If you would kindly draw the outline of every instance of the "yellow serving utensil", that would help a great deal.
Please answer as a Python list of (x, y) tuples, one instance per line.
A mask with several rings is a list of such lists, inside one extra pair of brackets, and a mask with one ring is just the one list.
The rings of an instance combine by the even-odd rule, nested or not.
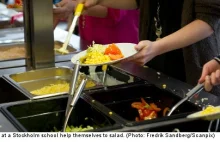
[(75, 28), (77, 21), (81, 14), (83, 10), (84, 6), (84, 4), (78, 4), (75, 11), (74, 16), (70, 29), (69, 29), (67, 37), (62, 47), (63, 48), (55, 49), (55, 51), (57, 51), (63, 54), (68, 54), (69, 52), (67, 49), (67, 44), (68, 46), (71, 37)]

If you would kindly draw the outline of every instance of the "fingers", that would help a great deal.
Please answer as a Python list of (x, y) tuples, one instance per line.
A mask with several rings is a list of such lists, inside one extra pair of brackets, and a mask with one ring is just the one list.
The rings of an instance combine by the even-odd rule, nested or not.
[(204, 87), (206, 91), (211, 91), (212, 87), (213, 87), (211, 83), (211, 79), (210, 76), (206, 76), (205, 78), (205, 82)]
[(65, 8), (59, 7), (55, 9), (53, 9), (53, 13), (56, 14), (61, 14), (65, 12), (67, 10), (63, 9)]
[(77, 0), (77, 3), (84, 3), (84, 6), (87, 7), (91, 7), (97, 4), (98, 2), (98, 0)]
[(143, 49), (144, 47), (148, 45), (147, 41), (140, 41), (135, 47), (136, 50), (139, 51)]
[(214, 85), (219, 85), (220, 83), (220, 70), (217, 70), (217, 71), (211, 74), (211, 84)]
[(62, 0), (62, 1), (54, 5), (56, 5), (59, 9), (59, 7), (63, 7), (67, 2)]
[(56, 4), (57, 8), (53, 9), (53, 13), (56, 14), (60, 14), (65, 12), (66, 11), (64, 7), (66, 5), (66, 1), (62, 1)]
[(217, 84), (216, 80), (217, 82), (216, 77), (216, 76), (214, 72), (213, 72), (210, 77), (211, 79), (211, 83), (212, 85), (216, 85)]
[(202, 74), (199, 80), (199, 83), (203, 83), (204, 82), (207, 75), (209, 75), (209, 72), (207, 67), (205, 66), (204, 65), (202, 72)]
[(220, 84), (220, 70), (218, 70), (217, 69), (216, 74), (217, 83)]
[(210, 76), (206, 76), (205, 79), (205, 90), (207, 91), (211, 91), (211, 90), (213, 86), (218, 85), (220, 84), (220, 70), (216, 70), (218, 71), (212, 73)]
[(136, 60), (142, 58), (146, 57), (145, 56), (145, 51), (142, 49), (147, 48), (148, 45), (146, 41), (140, 41), (134, 48), (139, 52), (129, 58), (126, 59), (126, 61), (131, 61)]

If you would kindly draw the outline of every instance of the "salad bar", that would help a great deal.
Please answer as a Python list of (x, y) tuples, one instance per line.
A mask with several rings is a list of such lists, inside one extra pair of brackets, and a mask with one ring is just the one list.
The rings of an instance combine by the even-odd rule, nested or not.
[[(215, 106), (219, 104), (218, 98), (214, 95), (202, 92), (198, 95), (202, 97), (206, 96), (210, 98), (210, 100), (196, 105), (193, 99), (182, 104), (171, 116), (167, 116), (168, 111), (183, 97), (177, 92), (171, 91), (169, 87), (165, 88), (161, 88), (157, 83), (153, 84), (150, 79), (147, 80), (134, 74), (131, 74), (132, 70), (125, 72), (121, 64), (121, 69), (117, 66), (113, 65), (108, 67), (107, 72), (107, 78), (108, 82), (105, 88), (100, 81), (99, 83), (97, 78), (101, 77), (103, 73), (100, 69), (86, 75), (100, 86), (97, 87), (84, 89), (84, 90), (72, 112), (66, 129), (67, 132), (86, 131), (94, 131), (98, 132), (103, 131), (128, 131), (169, 132), (173, 131), (190, 132), (207, 132), (211, 121), (191, 118), (190, 120), (187, 116), (195, 112), (201, 111), (207, 103)], [(34, 132), (54, 132), (61, 131), (63, 122), (65, 118), (65, 112), (68, 96), (67, 92), (58, 93), (60, 94), (41, 95), (42, 97), (33, 98), (30, 92), (25, 89), (26, 86), (21, 84), (26, 82), (25, 78), (33, 81), (28, 83), (36, 82), (33, 89), (37, 89), (37, 82), (42, 85), (47, 85), (51, 83), (50, 81), (40, 82), (46, 80), (50, 80), (46, 72), (50, 71), (51, 77), (56, 76), (57, 79), (66, 77), (62, 67), (56, 67), (53, 69), (41, 69), (45, 72), (44, 77), (36, 75), (38, 70), (30, 72), (25, 72), (14, 75), (3, 75), (0, 81), (1, 83), (1, 112), (3, 115), (17, 131)], [(162, 79), (169, 78), (168, 81), (176, 81), (164, 75), (160, 75)], [(143, 68), (142, 71), (146, 70), (150, 70), (155, 73), (157, 73), (151, 69), (147, 68)], [(72, 71), (71, 69), (65, 68), (66, 72)], [(183, 89), (188, 87), (183, 82)], [(215, 122), (211, 128), (214, 132)], [(35, 73), (32, 79), (30, 73)], [(80, 74), (85, 74), (82, 70)], [(201, 123), (204, 125), (196, 125)], [(20, 80), (22, 82), (17, 84)]]

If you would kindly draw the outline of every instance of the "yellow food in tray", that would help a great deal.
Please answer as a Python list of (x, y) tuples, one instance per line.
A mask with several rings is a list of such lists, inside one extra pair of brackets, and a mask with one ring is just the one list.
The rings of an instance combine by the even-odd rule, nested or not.
[(220, 108), (219, 107), (215, 107), (210, 105), (211, 106), (209, 106), (204, 110), (201, 112), (201, 115), (206, 115), (215, 113), (220, 112)]
[(53, 94), (57, 93), (68, 92), (69, 90), (69, 83), (62, 83), (58, 84), (52, 84), (41, 88), (30, 92), (35, 95), (40, 95)]
[[(63, 83), (55, 84), (51, 84), (47, 86), (45, 86), (41, 88), (30, 92), (31, 94), (38, 95), (44, 95), (51, 94), (62, 93), (69, 92), (70, 87), (68, 86), (70, 86), (69, 83), (65, 82)], [(97, 86), (96, 85), (93, 81), (89, 80), (88, 80), (86, 84), (85, 88), (89, 88)], [(78, 84), (75, 86), (78, 87)]]

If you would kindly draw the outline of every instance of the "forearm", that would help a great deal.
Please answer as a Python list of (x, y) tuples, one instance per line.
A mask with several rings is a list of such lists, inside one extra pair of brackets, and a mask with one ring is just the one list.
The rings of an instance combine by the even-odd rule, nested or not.
[(85, 15), (97, 17), (101, 18), (105, 18), (107, 16), (108, 12), (108, 10), (105, 6), (97, 5), (98, 6), (94, 6), (86, 10), (85, 10), (83, 14)]
[(155, 44), (156, 52), (159, 55), (173, 50), (182, 48), (188, 46), (201, 40), (208, 37), (213, 33), (213, 29), (206, 23), (200, 20), (195, 20), (181, 29), (174, 33), (168, 36), (167, 36), (160, 40), (154, 42), (153, 44)]
[(136, 9), (137, 7), (136, 0), (100, 0), (100, 2), (98, 4), (109, 7), (117, 9)]

